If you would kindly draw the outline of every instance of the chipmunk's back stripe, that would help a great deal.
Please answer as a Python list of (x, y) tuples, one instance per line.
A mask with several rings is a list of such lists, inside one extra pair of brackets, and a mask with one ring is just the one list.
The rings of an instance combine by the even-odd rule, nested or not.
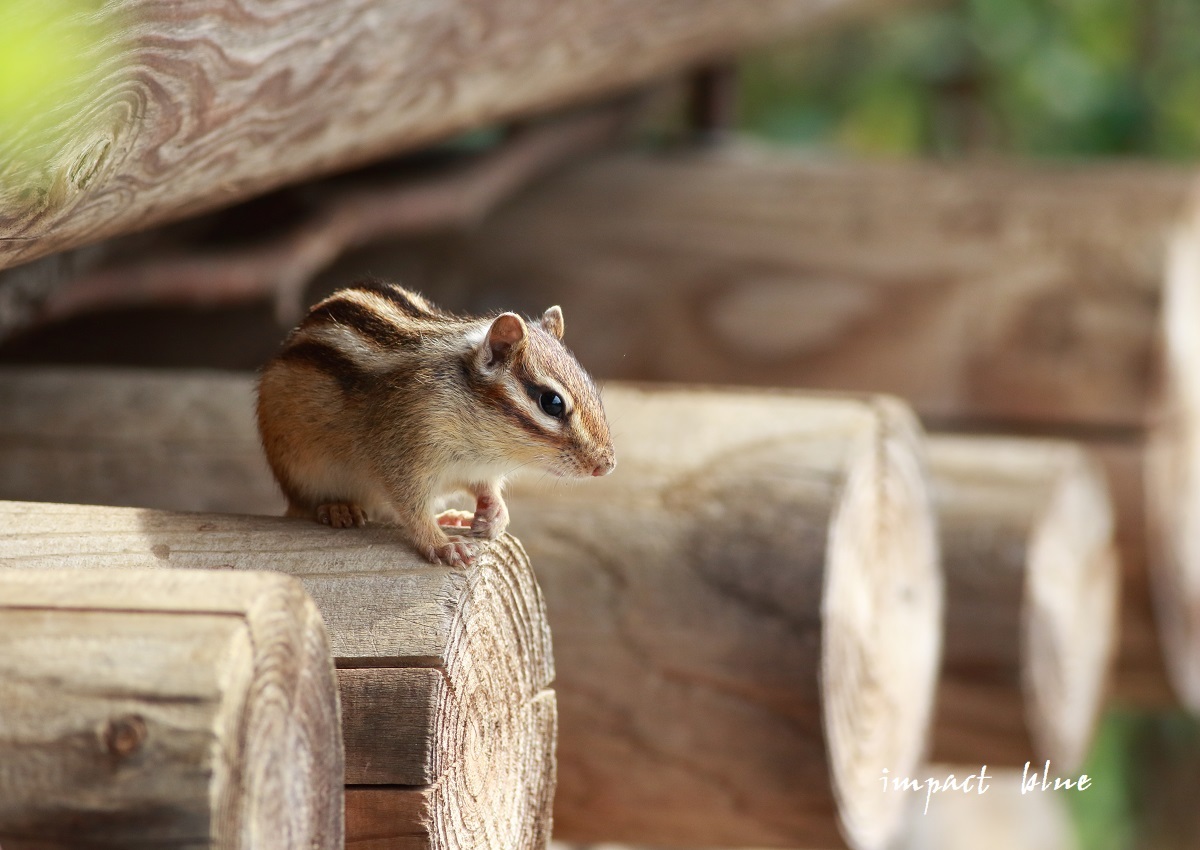
[(355, 284), (351, 289), (371, 293), (387, 300), (402, 313), (414, 318), (425, 317), (435, 317), (441, 314), (437, 311), (432, 309), (420, 299), (411, 295), (400, 287), (381, 281), (369, 280)]
[(348, 393), (358, 391), (370, 375), (360, 368), (352, 359), (328, 344), (309, 340), (303, 340), (288, 347), (280, 353), (279, 360), (290, 363), (310, 366), (336, 379), (344, 392)]
[(408, 334), (369, 307), (357, 302), (334, 296), (312, 310), (301, 325), (302, 328), (309, 328), (319, 325), (331, 323), (350, 328), (371, 343), (384, 348), (396, 348), (411, 340), (412, 336)]

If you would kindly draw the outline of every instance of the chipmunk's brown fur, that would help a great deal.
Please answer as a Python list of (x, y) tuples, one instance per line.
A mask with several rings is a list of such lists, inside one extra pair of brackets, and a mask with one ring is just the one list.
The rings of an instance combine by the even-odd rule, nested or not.
[[(496, 538), (509, 523), (501, 491), (505, 475), (529, 463), (563, 476), (603, 475), (614, 469), (615, 457), (603, 408), (592, 381), (562, 343), (563, 313), (555, 306), (534, 322), (511, 313), (485, 318), (458, 317), (440, 311), (416, 293), (380, 281), (366, 281), (337, 292), (315, 306), (262, 371), (258, 400), (258, 421), (266, 455), (288, 501), (288, 515), (307, 516), (337, 527), (361, 525), (368, 519), (397, 523), (430, 561), (452, 564), (472, 560), (470, 541), (446, 536), (446, 525), (476, 537)], [(474, 515), (451, 512), (436, 517), (440, 499), (460, 489), (476, 499)]]

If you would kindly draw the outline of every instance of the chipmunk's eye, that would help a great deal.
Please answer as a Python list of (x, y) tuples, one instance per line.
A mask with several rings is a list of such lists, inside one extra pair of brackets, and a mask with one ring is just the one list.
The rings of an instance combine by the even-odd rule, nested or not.
[(542, 411), (548, 415), (555, 418), (560, 418), (564, 415), (565, 409), (565, 403), (559, 394), (553, 391), (547, 390), (541, 393), (539, 397), (539, 405)]

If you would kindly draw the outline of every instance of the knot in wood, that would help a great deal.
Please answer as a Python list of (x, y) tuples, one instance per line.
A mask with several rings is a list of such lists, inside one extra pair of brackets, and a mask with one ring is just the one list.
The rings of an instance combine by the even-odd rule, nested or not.
[(144, 742), (148, 732), (146, 724), (143, 718), (137, 715), (130, 715), (109, 720), (105, 725), (101, 733), (101, 740), (106, 750), (111, 754), (117, 757), (126, 757), (137, 751)]

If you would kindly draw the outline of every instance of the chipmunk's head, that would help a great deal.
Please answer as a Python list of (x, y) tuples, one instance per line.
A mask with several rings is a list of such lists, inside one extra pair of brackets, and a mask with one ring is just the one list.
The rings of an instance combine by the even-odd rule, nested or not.
[(509, 311), (488, 321), (478, 342), (472, 347), (470, 368), (482, 390), (488, 417), (510, 442), (508, 452), (520, 463), (532, 462), (557, 475), (569, 477), (604, 476), (616, 468), (615, 454), (604, 409), (595, 384), (562, 342), (564, 323), (562, 311), (555, 305), (536, 320), (527, 321)]

